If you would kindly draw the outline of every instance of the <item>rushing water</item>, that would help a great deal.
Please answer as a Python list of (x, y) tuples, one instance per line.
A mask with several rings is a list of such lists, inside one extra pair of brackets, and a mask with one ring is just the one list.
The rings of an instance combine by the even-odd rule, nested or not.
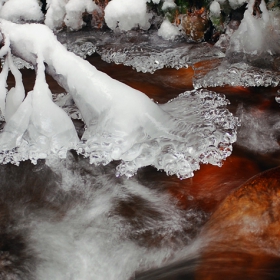
[[(196, 268), (212, 259), (211, 254), (201, 259), (201, 249), (206, 241), (199, 233), (212, 214), (226, 197), (251, 177), (263, 171), (280, 165), (280, 106), (275, 100), (278, 88), (263, 88), (221, 87), (212, 89), (225, 95), (230, 101), (229, 110), (241, 120), (237, 141), (233, 146), (233, 153), (222, 166), (202, 165), (193, 178), (181, 180), (174, 176), (168, 176), (152, 167), (141, 168), (134, 178), (115, 177), (115, 168), (118, 162), (113, 162), (106, 166), (91, 166), (88, 161), (74, 152), (69, 152), (67, 158), (62, 160), (54, 159), (43, 160), (34, 165), (28, 162), (21, 162), (18, 167), (10, 164), (0, 166), (1, 182), (0, 218), (1, 230), (0, 279), (113, 279), (119, 280), (134, 279), (208, 279), (197, 276)], [(97, 54), (87, 59), (99, 69), (114, 78), (144, 92), (161, 105), (184, 91), (193, 89), (192, 83), (193, 69), (183, 69), (178, 70), (165, 68), (157, 71), (153, 74), (137, 72), (126, 66), (104, 63)], [(22, 73), (26, 92), (33, 89), (35, 78), (33, 70), (24, 69)], [(279, 258), (275, 256), (270, 259), (268, 274), (274, 280), (279, 276), (277, 266)], [(48, 75), (47, 81), (53, 94), (63, 93), (65, 91)], [(260, 275), (256, 265), (240, 261), (241, 266), (251, 267), (250, 279), (270, 279), (253, 277)], [(84, 132), (83, 123), (78, 118), (73, 122), (80, 136)], [(240, 270), (233, 279), (241, 278), (246, 274), (246, 270)], [(236, 269), (236, 262), (223, 269), (230, 271)], [(250, 253), (238, 256), (242, 260), (249, 260)], [(14, 82), (10, 76), (8, 83), (10, 88)], [(212, 266), (204, 266), (205, 274)], [(73, 109), (73, 115), (78, 113)], [(219, 264), (218, 258), (214, 264)], [(13, 278), (6, 277), (13, 274)]]

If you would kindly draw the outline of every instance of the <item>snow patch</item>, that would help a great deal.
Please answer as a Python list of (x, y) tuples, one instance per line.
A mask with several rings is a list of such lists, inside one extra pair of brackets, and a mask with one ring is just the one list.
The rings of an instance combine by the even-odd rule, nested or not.
[(37, 0), (10, 0), (5, 2), (0, 11), (0, 18), (2, 18), (8, 20), (18, 23), (26, 21), (33, 21), (38, 22), (43, 21), (44, 17), (38, 2)]
[(177, 37), (176, 36), (180, 35), (180, 32), (177, 26), (173, 25), (168, 19), (164, 20), (160, 27), (158, 31), (158, 35), (167, 40), (173, 40)]
[(127, 31), (132, 29), (136, 27), (140, 27), (141, 29), (145, 30), (149, 29), (150, 25), (150, 21), (152, 17), (152, 14), (147, 12), (146, 0), (129, 0), (131, 1), (123, 0), (113, 0), (108, 3), (105, 9), (105, 19), (106, 23), (110, 29), (114, 30), (118, 27), (120, 30)]

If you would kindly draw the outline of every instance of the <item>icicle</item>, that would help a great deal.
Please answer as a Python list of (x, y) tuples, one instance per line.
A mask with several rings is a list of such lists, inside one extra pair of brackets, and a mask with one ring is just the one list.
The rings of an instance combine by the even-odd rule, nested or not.
[[(19, 99), (14, 100), (17, 94), (16, 90), (10, 91), (7, 103), (9, 103), (9, 112), (10, 116), (0, 136), (0, 144), (2, 151), (0, 154), (0, 162), (4, 163), (11, 162), (18, 164), (22, 160), (30, 159), (34, 164), (39, 159), (45, 158), (54, 154), (60, 157), (66, 157), (66, 151), (75, 147), (79, 140), (74, 126), (72, 122), (65, 112), (54, 103), (51, 98), (51, 93), (45, 79), (45, 69), (43, 60), (41, 55), (38, 55), (37, 64), (37, 73), (34, 90), (29, 93), (22, 103)], [(21, 75), (17, 69), (13, 69), (14, 66), (10, 60), (11, 69), (15, 77), (18, 86), (21, 81)], [(14, 110), (13, 114), (10, 113)]]
[(0, 37), (1, 41), (4, 41), (4, 46), (1, 48), (0, 53), (0, 57), (4, 57), (10, 50), (10, 41), (8, 36), (5, 36), (4, 38), (3, 34), (0, 34)]
[(6, 100), (5, 120), (7, 121), (11, 118), (18, 108), (24, 99), (25, 97), (25, 91), (22, 80), (22, 75), (21, 73), (14, 64), (12, 58), (11, 52), (9, 51), (7, 55), (9, 65), (11, 72), (13, 75), (15, 79), (15, 87), (11, 88), (7, 95)]
[(37, 147), (38, 151), (42, 150), (46, 152), (46, 154), (53, 153), (59, 153), (59, 157), (65, 157), (67, 150), (75, 147), (79, 140), (74, 126), (71, 120), (64, 111), (53, 102), (51, 98), (51, 93), (45, 79), (45, 69), (42, 55), (38, 54), (37, 65), (37, 74), (34, 89), (31, 94), (32, 98), (32, 113), (28, 130), (30, 141), (33, 145)]
[[(3, 155), (3, 159), (0, 154), (0, 162), (16, 162), (26, 159), (20, 154), (18, 161), (14, 158), (14, 153), (13, 149), (22, 145), (22, 140), (23, 136), (27, 129), (29, 124), (32, 108), (31, 99), (29, 94), (25, 99), (20, 105), (17, 110), (9, 120), (4, 127), (3, 131), (0, 135), (0, 144), (3, 154), (8, 154), (8, 158)], [(29, 151), (24, 151), (27, 152)]]
[(0, 108), (2, 116), (2, 119), (4, 119), (5, 115), (5, 107), (6, 107), (5, 103), (7, 91), (7, 85), (6, 83), (9, 70), (8, 63), (8, 58), (6, 57), (2, 70), (0, 74)]

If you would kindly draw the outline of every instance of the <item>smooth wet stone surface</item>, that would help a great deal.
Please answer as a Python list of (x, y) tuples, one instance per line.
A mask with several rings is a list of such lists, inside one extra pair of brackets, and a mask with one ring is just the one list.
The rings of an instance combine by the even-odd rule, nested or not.
[(204, 240), (208, 240), (202, 252), (201, 264), (197, 268), (196, 279), (237, 279), (241, 277), (244, 279), (279, 279), (280, 275), (280, 167), (265, 172), (252, 178), (226, 198), (217, 210), (212, 216), (204, 228), (201, 236)]

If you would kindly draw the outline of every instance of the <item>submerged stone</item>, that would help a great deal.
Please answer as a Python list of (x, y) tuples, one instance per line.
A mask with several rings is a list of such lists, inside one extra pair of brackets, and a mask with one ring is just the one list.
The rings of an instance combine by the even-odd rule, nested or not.
[(270, 170), (252, 178), (226, 198), (222, 204), (212, 216), (206, 225), (201, 235), (207, 242), (202, 252), (202, 263), (197, 267), (196, 279), (225, 279), (229, 277), (236, 279), (235, 277), (243, 277), (247, 279), (279, 279), (280, 272), (279, 268), (280, 260), (280, 238), (280, 167)]

